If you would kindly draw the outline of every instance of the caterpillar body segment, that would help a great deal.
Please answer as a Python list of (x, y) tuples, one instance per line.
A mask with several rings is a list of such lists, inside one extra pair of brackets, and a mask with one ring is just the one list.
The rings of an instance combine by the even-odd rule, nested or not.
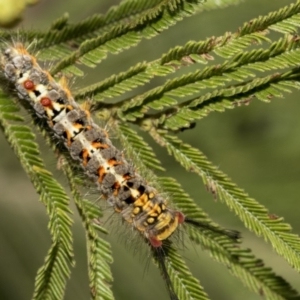
[(88, 110), (76, 103), (69, 90), (64, 79), (59, 83), (54, 80), (51, 75), (40, 67), (35, 58), (19, 43), (13, 47), (8, 47), (1, 56), (1, 65), (6, 77), (14, 86), (20, 98), (29, 102), (38, 117), (46, 120), (50, 129), (58, 140), (64, 144), (73, 159), (79, 162), (86, 175), (94, 181), (101, 193), (118, 213), (147, 239), (154, 248), (161, 247), (164, 240), (168, 239), (184, 220), (184, 214), (174, 209), (170, 208), (165, 198), (160, 195), (157, 190), (146, 182), (127, 161), (120, 150), (113, 146), (106, 131), (97, 125), (92, 119)]

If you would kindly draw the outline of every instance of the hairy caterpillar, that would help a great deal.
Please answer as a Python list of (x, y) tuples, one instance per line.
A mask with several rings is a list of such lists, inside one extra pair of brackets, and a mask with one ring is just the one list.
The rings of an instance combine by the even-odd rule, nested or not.
[(45, 71), (38, 65), (34, 57), (30, 55), (20, 43), (17, 47), (5, 49), (2, 59), (2, 64), (6, 77), (14, 84), (20, 98), (29, 101), (39, 118), (46, 118), (49, 126), (53, 131), (56, 137), (61, 140), (69, 151), (72, 158), (79, 161), (86, 174), (97, 184), (100, 191), (112, 206), (116, 212), (120, 213), (124, 220), (131, 224), (148, 239), (153, 247), (158, 247), (162, 245), (162, 241), (168, 238), (184, 220), (183, 214), (168, 207), (166, 200), (152, 187), (148, 185), (145, 181), (126, 160), (121, 152), (112, 145), (105, 130), (99, 127), (91, 118), (89, 112), (81, 108), (74, 100), (64, 81), (59, 84)]
[[(28, 53), (24, 46), (17, 43), (14, 47), (8, 47), (1, 57), (1, 63), (5, 76), (14, 86), (20, 98), (26, 100), (32, 107), (38, 117), (45, 120), (54, 136), (64, 145), (74, 160), (78, 162), (88, 177), (97, 184), (98, 189), (111, 205), (116, 212), (120, 214), (125, 221), (133, 226), (151, 245), (154, 251), (156, 248), (159, 258), (163, 257), (163, 251), (159, 250), (168, 239), (177, 229), (185, 221), (197, 226), (197, 222), (184, 217), (183, 213), (169, 206), (165, 198), (141, 176), (137, 173), (133, 166), (124, 158), (123, 153), (113, 146), (105, 130), (98, 126), (91, 117), (89, 111), (77, 104), (63, 79), (59, 83), (54, 80), (51, 75), (40, 67), (34, 57)], [(160, 265), (164, 263), (160, 258)], [(163, 270), (167, 269), (163, 266)]]

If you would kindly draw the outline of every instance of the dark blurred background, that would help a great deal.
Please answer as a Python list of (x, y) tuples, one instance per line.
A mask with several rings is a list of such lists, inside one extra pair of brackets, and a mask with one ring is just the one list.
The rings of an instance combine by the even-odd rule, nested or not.
[[(206, 118), (198, 122), (196, 128), (179, 134), (180, 138), (203, 151), (216, 166), (226, 173), (242, 188), (268, 208), (271, 213), (284, 217), (286, 222), (291, 224), (295, 233), (300, 233), (299, 213), (300, 173), (299, 159), (300, 145), (300, 118), (297, 117), (300, 107), (298, 92), (294, 92), (283, 99), (273, 99), (270, 105), (254, 100), (250, 105), (220, 113), (212, 113)], [(37, 270), (42, 264), (50, 243), (50, 238), (47, 228), (48, 219), (44, 207), (38, 200), (38, 196), (2, 134), (0, 134), (1, 160), (0, 166), (0, 299), (30, 299), (32, 295), (35, 275)], [(138, 61), (156, 59), (171, 47), (183, 44), (189, 40), (201, 40), (212, 35), (218, 36), (227, 31), (234, 31), (244, 22), (293, 2), (288, 0), (274, 1), (246, 0), (238, 5), (219, 10), (208, 11), (186, 19), (154, 39), (144, 41), (139, 45), (118, 55), (110, 55), (96, 70), (87, 69), (85, 78), (76, 80), (76, 85), (81, 86), (88, 82), (92, 83), (116, 72), (123, 71)], [(202, 184), (200, 178), (183, 170), (165, 151), (152, 143), (159, 157), (168, 171), (167, 175), (176, 177), (186, 190), (215, 221), (226, 227), (241, 230), (244, 239), (243, 246), (252, 248), (257, 256), (264, 259), (267, 266), (271, 267), (290, 282), (300, 291), (300, 276), (272, 250), (271, 246), (247, 231), (237, 217), (223, 204), (215, 200)], [(112, 242), (114, 261), (112, 266), (114, 277), (113, 288), (117, 299), (168, 299), (164, 285), (157, 269), (147, 262), (147, 257), (134, 254), (121, 243), (116, 229), (107, 239)], [(187, 249), (183, 254), (195, 275), (201, 282), (212, 299), (217, 300), (251, 300), (262, 298), (244, 287), (236, 277), (229, 276), (226, 267), (217, 263), (199, 246), (187, 244)], [(107, 9), (119, 1), (97, 0), (74, 1), (46, 0), (26, 11), (21, 27), (32, 29), (46, 29), (53, 20), (68, 12), (71, 20), (75, 22), (95, 13), (105, 13)], [(85, 238), (79, 217), (75, 211), (75, 222), (74, 226), (76, 265), (67, 287), (66, 299), (89, 300)], [(53, 153), (42, 145), (43, 155), (50, 168), (56, 172), (56, 161)], [(61, 173), (57, 173), (58, 178), (65, 185), (66, 181)]]

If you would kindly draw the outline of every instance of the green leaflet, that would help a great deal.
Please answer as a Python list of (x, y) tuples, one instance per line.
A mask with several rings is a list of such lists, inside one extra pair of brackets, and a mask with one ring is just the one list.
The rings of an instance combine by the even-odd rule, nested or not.
[(45, 169), (44, 164), (39, 155), (39, 150), (37, 145), (34, 140), (35, 136), (30, 128), (22, 124), (13, 124), (12, 121), (22, 121), (22, 119), (14, 116), (11, 114), (18, 111), (17, 107), (11, 99), (1, 92), (0, 97), (0, 118), (1, 126), (11, 146), (19, 158), (24, 169), (30, 178), (37, 191), (40, 195), (40, 199), (46, 206), (49, 217), (49, 228), (52, 239), (52, 245), (45, 259), (45, 263), (39, 270), (37, 274), (33, 299), (62, 299), (64, 294), (66, 281), (70, 274), (70, 266), (74, 264), (73, 257), (72, 234), (71, 230), (72, 220), (70, 217), (69, 200), (63, 189), (53, 177), (51, 173)]

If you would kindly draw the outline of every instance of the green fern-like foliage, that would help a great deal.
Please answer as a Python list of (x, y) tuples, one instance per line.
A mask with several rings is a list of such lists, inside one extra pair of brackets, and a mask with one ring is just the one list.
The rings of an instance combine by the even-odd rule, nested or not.
[[(153, 143), (161, 146), (188, 172), (192, 172), (199, 176), (205, 186), (239, 218), (246, 228), (269, 243), (277, 253), (291, 265), (296, 271), (300, 272), (300, 237), (290, 232), (292, 227), (281, 218), (270, 214), (265, 206), (251, 197), (234, 183), (198, 149), (180, 140), (177, 134), (180, 130), (192, 128), (194, 123), (214, 112), (221, 112), (257, 101), (269, 102), (276, 97), (281, 97), (300, 88), (300, 38), (297, 33), (300, 22), (300, 0), (266, 15), (250, 20), (233, 32), (199, 41), (189, 41), (185, 45), (174, 47), (153, 61), (141, 61), (119, 73), (74, 90), (75, 99), (81, 102), (91, 98), (94, 118), (110, 127), (111, 135), (118, 138), (126, 155), (131, 159), (140, 173), (170, 199), (171, 203), (191, 219), (207, 226), (201, 229), (189, 224), (183, 226), (184, 241), (191, 240), (194, 245), (199, 244), (218, 262), (228, 267), (229, 272), (251, 290), (267, 299), (300, 299), (298, 292), (282, 277), (278, 275), (251, 252), (226, 235), (226, 230), (214, 222), (176, 180), (163, 174), (166, 169), (153, 150)], [(7, 89), (7, 82), (1, 78), (2, 91), (0, 95), (0, 124), (4, 134), (34, 186), (46, 208), (52, 242), (44, 263), (37, 273), (33, 299), (63, 299), (67, 282), (74, 264), (72, 225), (72, 212), (69, 206), (71, 198), (81, 219), (85, 231), (91, 299), (115, 299), (111, 289), (113, 278), (110, 267), (113, 260), (110, 245), (105, 239), (108, 232), (101, 223), (102, 212), (97, 202), (85, 199), (85, 181), (81, 172), (65, 151), (59, 147), (43, 123), (30, 113), (34, 125), (30, 127), (23, 118), (15, 92)], [(169, 0), (124, 0), (117, 6), (110, 8), (106, 14), (97, 14), (75, 24), (69, 23), (67, 14), (55, 21), (46, 32), (25, 30), (10, 32), (0, 31), (3, 45), (11, 41), (11, 37), (20, 38), (33, 48), (41, 61), (51, 61), (50, 73), (54, 76), (88, 76), (90, 68), (95, 68), (112, 54), (116, 55), (138, 44), (144, 39), (150, 39), (187, 17), (209, 9), (236, 3), (236, 1)], [(188, 267), (179, 242), (171, 241), (164, 254), (165, 266), (160, 263), (161, 256), (152, 250), (152, 257), (173, 293), (181, 300), (198, 299), (210, 299), (205, 289)], [(38, 145), (35, 139), (37, 129), (55, 152), (60, 154), (60, 166), (68, 180), (72, 196), (70, 197), (45, 166)], [(159, 84), (149, 86), (152, 81)], [(170, 279), (164, 277), (166, 271)]]
[(29, 176), (37, 191), (40, 195), (40, 199), (46, 206), (48, 215), (50, 216), (49, 224), (49, 228), (52, 238), (52, 245), (45, 259), (45, 263), (39, 270), (36, 279), (36, 283), (34, 295), (34, 299), (58, 299), (63, 297), (66, 283), (66, 279), (70, 276), (70, 266), (73, 265), (73, 256), (72, 235), (71, 230), (72, 220), (70, 216), (69, 199), (64, 190), (49, 171), (46, 170), (42, 160), (39, 156), (39, 150), (34, 140), (35, 137), (30, 128), (22, 124), (14, 124), (10, 122), (23, 122), (22, 118), (15, 115), (19, 108), (1, 92), (1, 126), (10, 144), (18, 156), (23, 167)]

